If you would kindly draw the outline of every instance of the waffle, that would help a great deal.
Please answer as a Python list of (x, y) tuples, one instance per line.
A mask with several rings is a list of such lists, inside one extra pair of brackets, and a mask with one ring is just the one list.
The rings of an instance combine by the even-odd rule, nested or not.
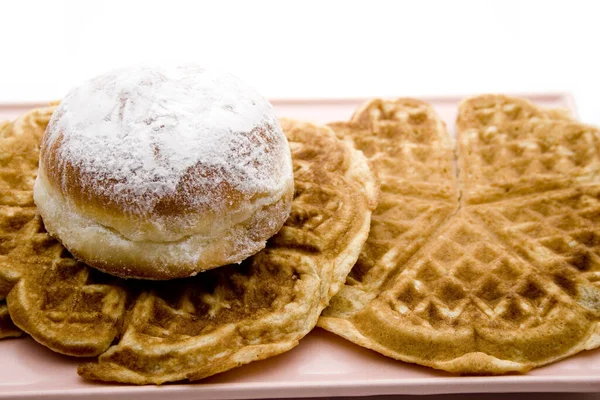
[[(521, 372), (600, 345), (597, 322), (600, 315), (600, 291), (597, 282), (600, 248), (600, 183), (597, 173), (600, 131), (576, 122), (563, 110), (544, 110), (522, 99), (488, 95), (468, 99), (460, 105), (458, 117), (458, 174), (454, 170), (450, 140), (441, 122), (429, 106), (416, 100), (372, 101), (355, 113), (350, 122), (331, 124), (338, 134), (366, 153), (381, 184), (383, 198), (373, 215), (371, 232), (358, 261), (341, 290), (321, 316), (319, 325), (360, 345), (397, 359), (461, 374), (493, 374)], [(388, 165), (404, 165), (392, 172)]]
[[(350, 122), (334, 123), (330, 125), (339, 137), (349, 141), (366, 155), (379, 182), (381, 191), (378, 205), (372, 216), (371, 232), (364, 248), (339, 295), (333, 298), (330, 306), (324, 313), (325, 317), (341, 315), (349, 317), (366, 306), (376, 295), (390, 276), (398, 272), (431, 235), (457, 208), (457, 187), (454, 178), (454, 143), (446, 133), (444, 124), (437, 116), (431, 106), (418, 100), (402, 99), (392, 102), (375, 99), (357, 111)], [(326, 318), (321, 318), (321, 325), (329, 329)]]
[[(90, 268), (74, 259), (59, 243), (48, 235), (30, 203), (33, 180), (29, 179), (20, 193), (28, 203), (15, 205), (5, 217), (14, 228), (5, 268), (12, 284), (6, 297), (9, 311), (14, 323), (39, 342), (55, 351), (74, 356), (98, 356), (97, 361), (81, 363), (77, 373), (88, 379), (139, 384), (156, 384), (187, 379), (196, 380), (251, 362), (279, 354), (292, 348), (314, 327), (321, 312), (343, 284), (368, 234), (371, 213), (376, 199), (376, 184), (364, 157), (342, 141), (327, 127), (286, 120), (282, 124), (291, 146), (294, 161), (295, 191), (291, 216), (278, 234), (269, 240), (267, 248), (238, 265), (225, 266), (186, 279), (167, 281), (143, 281), (118, 279)], [(37, 156), (33, 150), (23, 153), (34, 168), (27, 173), (35, 172)], [(15, 175), (20, 170), (13, 164)]]
[(11, 261), (16, 256), (13, 252), (22, 229), (35, 215), (35, 209), (31, 189), (36, 176), (38, 151), (39, 144), (54, 107), (48, 107), (33, 111), (19, 118), (15, 122), (0, 121), (0, 300), (0, 338), (18, 336), (23, 334), (11, 321), (5, 300), (6, 295), (16, 280), (17, 274)]

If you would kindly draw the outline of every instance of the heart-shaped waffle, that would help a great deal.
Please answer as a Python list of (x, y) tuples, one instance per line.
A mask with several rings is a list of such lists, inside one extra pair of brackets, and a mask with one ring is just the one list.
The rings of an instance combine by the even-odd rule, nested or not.
[(454, 146), (441, 120), (427, 103), (411, 99), (373, 100), (358, 110), (349, 122), (330, 124), (336, 132), (366, 154), (380, 180), (382, 197), (372, 219), (371, 233), (361, 255), (343, 287), (324, 312), (319, 325), (358, 344), (394, 358), (457, 373), (492, 374), (527, 370), (599, 345), (600, 291), (597, 284), (600, 268), (600, 130), (573, 121), (563, 110), (544, 110), (522, 99), (488, 95), (467, 99), (460, 105), (457, 123), (458, 150), (455, 163)]

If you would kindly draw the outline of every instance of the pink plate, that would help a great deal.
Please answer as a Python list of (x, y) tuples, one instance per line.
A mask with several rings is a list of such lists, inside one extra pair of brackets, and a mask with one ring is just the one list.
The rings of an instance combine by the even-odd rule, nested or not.
[[(356, 396), (384, 394), (431, 394), (487, 392), (583, 392), (600, 391), (600, 350), (585, 352), (558, 363), (531, 371), (526, 375), (512, 375), (492, 377), (459, 377), (418, 366), (399, 362), (362, 348), (320, 329), (315, 329), (293, 350), (285, 354), (223, 373), (195, 384), (172, 384), (160, 387), (148, 386), (141, 387), (90, 383), (79, 378), (75, 371), (79, 360), (56, 354), (28, 338), (0, 340), (0, 398), (85, 398), (138, 399), (148, 400), (168, 397), (170, 400), (199, 398), (208, 399), (293, 397)], [(365, 99), (341, 100), (273, 100), (278, 115), (323, 122), (348, 119), (353, 110)], [(433, 104), (452, 130), (459, 97), (425, 98)], [(565, 94), (526, 95), (540, 105), (574, 108), (572, 98)], [(11, 118), (40, 104), (0, 105), (0, 119)]]

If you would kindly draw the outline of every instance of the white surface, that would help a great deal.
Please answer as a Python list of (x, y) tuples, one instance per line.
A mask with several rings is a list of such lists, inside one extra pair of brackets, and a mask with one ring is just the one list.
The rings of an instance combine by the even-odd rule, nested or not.
[(0, 2), (2, 53), (0, 64), (0, 102), (56, 99), (64, 95), (71, 86), (86, 78), (121, 65), (193, 62), (224, 67), (250, 82), (268, 97), (318, 97), (419, 95), (493, 92), (571, 91), (574, 95), (583, 121), (600, 124), (600, 115), (596, 98), (600, 84), (600, 60), (597, 54), (599, 2), (583, 0), (555, 1), (350, 1), (222, 1), (218, 2), (105, 0), (101, 1), (25, 1)]

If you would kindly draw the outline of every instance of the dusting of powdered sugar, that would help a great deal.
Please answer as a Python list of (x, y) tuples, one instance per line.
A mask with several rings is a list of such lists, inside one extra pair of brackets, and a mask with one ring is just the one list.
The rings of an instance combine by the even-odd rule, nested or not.
[[(283, 184), (282, 177), (287, 167), (285, 157), (274, 155), (286, 153), (287, 143), (269, 102), (251, 87), (228, 73), (192, 66), (169, 69), (151, 68), (120, 69), (92, 79), (74, 89), (65, 97), (51, 121), (45, 137), (45, 147), (51, 148), (58, 137), (62, 136), (57, 155), (58, 162), (68, 162), (82, 171), (84, 189), (101, 192), (130, 212), (143, 214), (152, 211), (165, 196), (174, 196), (178, 190), (191, 192), (190, 201), (199, 206), (226, 207), (227, 199), (215, 199), (209, 192), (225, 182), (249, 198), (258, 193), (271, 192)], [(189, 182), (182, 184), (181, 180), (191, 168), (206, 168), (211, 171), (210, 179), (204, 179), (200, 188)]]

